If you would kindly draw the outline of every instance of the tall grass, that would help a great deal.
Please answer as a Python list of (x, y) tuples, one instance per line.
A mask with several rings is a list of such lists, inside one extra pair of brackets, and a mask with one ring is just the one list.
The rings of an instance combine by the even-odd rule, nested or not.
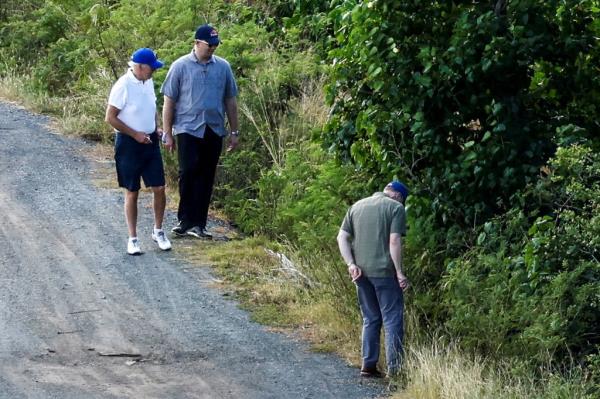
[(240, 102), (240, 109), (242, 114), (260, 138), (263, 145), (270, 157), (272, 164), (278, 168), (282, 168), (285, 160), (287, 150), (292, 146), (297, 146), (300, 142), (309, 139), (311, 130), (324, 124), (327, 114), (322, 88), (323, 78), (305, 81), (298, 96), (291, 99), (283, 97), (280, 91), (280, 87), (274, 82), (268, 81), (263, 84), (253, 82), (248, 85), (246, 97), (252, 97), (252, 102)]
[(403, 366), (404, 374), (401, 378), (404, 382), (400, 384), (400, 389), (391, 397), (395, 399), (538, 399), (566, 399), (591, 398), (589, 385), (584, 376), (575, 369), (569, 375), (562, 375), (549, 369), (539, 371), (537, 375), (530, 375), (523, 377), (516, 377), (510, 371), (510, 366), (496, 361), (489, 361), (477, 356), (468, 356), (455, 345), (448, 345), (437, 339), (432, 339), (427, 343), (414, 346), (409, 342)]
[(101, 69), (93, 76), (89, 77), (82, 85), (82, 89), (76, 94), (62, 100), (62, 106), (60, 110), (60, 116), (57, 121), (59, 130), (68, 134), (79, 136), (89, 139), (107, 142), (112, 136), (112, 129), (104, 121), (104, 115), (107, 101), (110, 89), (115, 80), (112, 75), (107, 69)]
[(111, 135), (111, 129), (104, 121), (104, 112), (109, 91), (113, 81), (112, 76), (105, 70), (100, 70), (86, 81), (80, 84), (80, 90), (75, 94), (64, 97), (51, 96), (47, 93), (36, 89), (31, 83), (33, 78), (30, 74), (24, 74), (6, 62), (0, 69), (0, 98), (18, 103), (35, 112), (47, 114), (55, 117), (53, 121), (53, 126), (62, 133), (99, 141), (109, 142)]
[(0, 75), (0, 98), (10, 101), (18, 103), (35, 112), (56, 114), (60, 107), (58, 99), (50, 97), (47, 93), (34, 90), (30, 83), (32, 79), (29, 74), (20, 74), (13, 68), (8, 65), (5, 65), (0, 68), (2, 72)]

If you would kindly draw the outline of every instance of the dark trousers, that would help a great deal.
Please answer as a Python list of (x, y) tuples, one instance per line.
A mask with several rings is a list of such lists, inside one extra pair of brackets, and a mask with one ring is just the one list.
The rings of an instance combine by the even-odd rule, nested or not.
[(176, 135), (179, 166), (179, 188), (180, 200), (178, 210), (178, 218), (185, 228), (196, 226), (205, 229), (207, 220), (208, 210), (212, 193), (216, 169), (221, 152), (223, 139), (215, 133), (207, 125), (204, 138), (199, 138), (183, 133)]

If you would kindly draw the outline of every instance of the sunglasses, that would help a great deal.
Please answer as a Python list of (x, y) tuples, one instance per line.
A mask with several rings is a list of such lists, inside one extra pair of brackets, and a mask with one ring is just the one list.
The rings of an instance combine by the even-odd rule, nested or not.
[(208, 41), (202, 40), (196, 40), (196, 42), (199, 42), (204, 44), (210, 48), (215, 48), (219, 46), (219, 43), (212, 45), (207, 42)]

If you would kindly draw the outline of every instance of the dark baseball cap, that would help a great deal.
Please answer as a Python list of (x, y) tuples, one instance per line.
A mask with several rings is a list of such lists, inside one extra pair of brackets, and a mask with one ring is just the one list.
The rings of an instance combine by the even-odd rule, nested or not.
[(201, 40), (206, 41), (210, 45), (219, 45), (220, 41), (217, 30), (211, 26), (207, 24), (201, 26), (196, 30), (195, 37), (196, 40)]

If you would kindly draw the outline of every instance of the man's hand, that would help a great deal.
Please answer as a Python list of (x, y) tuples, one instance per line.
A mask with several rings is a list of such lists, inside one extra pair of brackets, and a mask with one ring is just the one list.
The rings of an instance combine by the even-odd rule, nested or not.
[(166, 149), (171, 152), (175, 150), (176, 147), (174, 138), (172, 134), (170, 133), (163, 132), (162, 137), (162, 141)]
[(229, 152), (233, 151), (238, 147), (239, 143), (239, 136), (235, 135), (230, 135), (229, 144), (227, 148), (227, 152)]
[(152, 142), (149, 136), (149, 135), (146, 134), (142, 132), (138, 132), (136, 131), (133, 137), (138, 143), (143, 144), (151, 144)]
[(354, 264), (350, 264), (348, 268), (348, 270), (353, 282), (357, 281), (362, 275), (362, 271), (358, 266)]
[(397, 274), (397, 278), (400, 286), (402, 290), (405, 290), (409, 288), (409, 283), (407, 277), (402, 273), (398, 272)]

